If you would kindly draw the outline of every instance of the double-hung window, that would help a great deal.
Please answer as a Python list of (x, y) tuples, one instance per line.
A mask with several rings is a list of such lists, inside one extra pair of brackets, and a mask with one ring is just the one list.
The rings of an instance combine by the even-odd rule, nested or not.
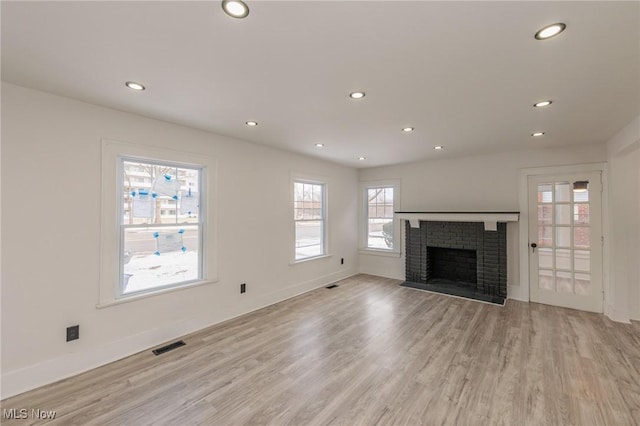
[(315, 257), (326, 255), (326, 240), (325, 236), (326, 228), (326, 187), (324, 183), (298, 180), (294, 180), (294, 211), (295, 233), (295, 260), (297, 261)]
[(202, 168), (184, 164), (172, 164), (158, 161), (121, 157), (119, 178), (121, 190), (119, 224), (120, 230), (119, 249), (119, 297), (164, 288), (175, 287), (203, 280), (203, 255), (202, 246), (204, 226), (202, 219), (203, 194), (202, 189)]
[(366, 247), (372, 249), (393, 250), (395, 237), (394, 222), (394, 187), (370, 187), (366, 189), (367, 209), (367, 214)]
[(361, 182), (360, 186), (361, 196), (361, 207), (360, 248), (363, 254), (373, 254), (395, 256), (400, 256), (400, 222), (394, 219), (394, 213), (400, 209), (400, 180), (386, 180), (382, 181)]

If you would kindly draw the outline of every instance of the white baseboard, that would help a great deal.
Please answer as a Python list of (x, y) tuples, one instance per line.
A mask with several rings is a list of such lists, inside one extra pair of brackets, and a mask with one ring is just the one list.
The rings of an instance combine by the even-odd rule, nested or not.
[(636, 309), (632, 308), (629, 317), (630, 315), (630, 320), (635, 321), (640, 321), (640, 305), (636, 304)]
[(395, 270), (394, 268), (374, 267), (368, 266), (370, 267), (359, 267), (358, 273), (376, 276), (385, 278), (394, 279), (405, 281), (405, 275), (404, 270)]
[(268, 294), (261, 298), (264, 307), (296, 296), (347, 278), (357, 274), (354, 268), (349, 268), (344, 270), (343, 270), (308, 281), (284, 288)]
[(530, 302), (529, 293), (529, 289), (521, 285), (508, 285), (507, 290), (507, 299), (511, 299), (520, 301), (525, 302)]
[(183, 320), (162, 329), (152, 329), (109, 344), (100, 346), (87, 351), (72, 353), (30, 366), (7, 372), (2, 375), (2, 394), (0, 398), (4, 399), (84, 372), (148, 349), (170, 340), (196, 331), (207, 326), (206, 324), (199, 324), (192, 320)]
[(356, 274), (355, 270), (350, 268), (285, 288), (265, 295), (259, 299), (259, 306), (248, 307), (235, 315), (210, 323), (192, 319), (185, 319), (160, 329), (154, 329), (143, 332), (112, 343), (81, 352), (72, 353), (33, 365), (4, 373), (1, 380), (2, 386), (0, 399), (5, 399), (42, 386), (70, 377), (124, 358), (186, 335), (271, 305), (343, 279), (347, 278)]
[(605, 315), (610, 319), (615, 322), (625, 323), (626, 324), (630, 324), (630, 315), (628, 311), (616, 309), (609, 305), (605, 311)]
[(362, 271), (358, 271), (358, 273), (376, 276), (379, 277), (397, 280), (405, 281), (406, 279), (407, 278), (403, 275), (396, 274), (377, 271), (373, 271), (367, 270), (369, 271), (360, 270)]

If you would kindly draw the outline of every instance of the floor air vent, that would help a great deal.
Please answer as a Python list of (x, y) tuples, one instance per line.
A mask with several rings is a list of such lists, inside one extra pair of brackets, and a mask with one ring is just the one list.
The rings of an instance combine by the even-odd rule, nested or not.
[(331, 285), (326, 287), (328, 289), (332, 289), (338, 287), (338, 285), (336, 284)]
[(182, 346), (185, 346), (186, 344), (184, 341), (180, 340), (160, 348), (153, 350), (152, 352), (157, 356)]

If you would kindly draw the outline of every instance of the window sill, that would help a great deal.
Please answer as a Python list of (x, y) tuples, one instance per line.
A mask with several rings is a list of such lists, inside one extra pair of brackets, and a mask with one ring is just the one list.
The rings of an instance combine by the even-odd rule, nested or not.
[(176, 287), (166, 288), (128, 296), (117, 299), (107, 300), (96, 305), (96, 308), (101, 309), (135, 301), (159, 295), (183, 290), (219, 282), (217, 278), (212, 280), (208, 280), (198, 281)]
[(402, 254), (398, 251), (390, 250), (388, 250), (366, 249), (359, 249), (359, 254), (368, 255), (380, 256), (387, 257), (400, 258)]
[(326, 255), (321, 255), (292, 261), (288, 264), (292, 266), (294, 265), (311, 261), (326, 258), (332, 257), (332, 255), (330, 254), (324, 254)]

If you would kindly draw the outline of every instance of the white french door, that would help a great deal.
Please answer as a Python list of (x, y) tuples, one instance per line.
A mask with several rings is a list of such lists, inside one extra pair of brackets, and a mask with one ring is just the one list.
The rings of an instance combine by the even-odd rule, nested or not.
[(529, 254), (530, 276), (530, 300), (535, 302), (601, 313), (603, 309), (602, 268), (602, 217), (601, 196), (602, 188), (600, 171), (573, 174), (532, 176), (528, 177), (529, 195)]

